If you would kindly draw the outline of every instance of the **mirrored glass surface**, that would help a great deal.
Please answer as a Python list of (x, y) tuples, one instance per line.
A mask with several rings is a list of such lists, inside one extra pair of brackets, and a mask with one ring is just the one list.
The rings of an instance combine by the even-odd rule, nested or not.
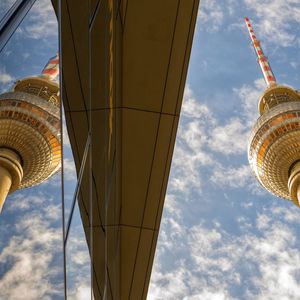
[(91, 299), (91, 267), (89, 250), (87, 244), (86, 240), (86, 236), (83, 228), (79, 209), (77, 201), (76, 203), (70, 229), (66, 246), (66, 256), (67, 282), (66, 280), (67, 288), (67, 300), (74, 299), (87, 299), (85, 300)]
[[(36, 2), (23, 21), (0, 54), (0, 86), (1, 120), (4, 121), (3, 106), (10, 105), (11, 112), (6, 118), (11, 126), (15, 122), (16, 127), (9, 133), (9, 138), (16, 137), (23, 141), (21, 144), (27, 149), (24, 153), (16, 150), (10, 143), (10, 153), (17, 153), (15, 163), (19, 162), (23, 170), (23, 174), (20, 189), (8, 195), (4, 204), (0, 219), (0, 298), (9, 300), (22, 299), (64, 299), (63, 253), (62, 232), (61, 181), (59, 167), (53, 169), (53, 176), (39, 184), (34, 179), (28, 185), (24, 186), (25, 181), (31, 178), (28, 174), (30, 164), (42, 162), (39, 158), (45, 144), (42, 138), (36, 143), (37, 138), (42, 133), (35, 133), (43, 127), (44, 133), (48, 136), (49, 148), (54, 149), (52, 158), (56, 160), (60, 137), (59, 124), (59, 107), (53, 106), (50, 102), (57, 85), (41, 77), (42, 71), (49, 60), (55, 56), (58, 50), (57, 21), (50, 0), (41, 0)], [(14, 1), (0, 1), (0, 18), (2, 17)], [(52, 126), (51, 130), (46, 129), (45, 124), (46, 120)], [(5, 127), (3, 123), (0, 127), (2, 135)], [(16, 84), (19, 84), (19, 91), (16, 90)], [(3, 148), (3, 138), (1, 138), (1, 147)], [(24, 78), (33, 78), (27, 82)], [(28, 156), (33, 159), (27, 161)], [(37, 82), (40, 88), (36, 89)], [(32, 172), (37, 169), (32, 167)]]

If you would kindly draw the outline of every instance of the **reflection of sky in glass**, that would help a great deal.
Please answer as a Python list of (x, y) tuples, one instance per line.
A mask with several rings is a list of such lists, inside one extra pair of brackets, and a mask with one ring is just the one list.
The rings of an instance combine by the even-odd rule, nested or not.
[(91, 279), (90, 281), (91, 268), (89, 252), (85, 238), (85, 234), (82, 227), (78, 205), (77, 202), (74, 211), (71, 225), (66, 248), (66, 252), (67, 260), (66, 258), (67, 280), (67, 299), (90, 299), (91, 293), (90, 286), (91, 288)]
[[(11, 300), (24, 299), (64, 299), (63, 272), (63, 263), (61, 209), (61, 178), (59, 173), (46, 182), (38, 186), (18, 191), (8, 197), (0, 218), (0, 298)], [(4, 92), (10, 89), (14, 82), (25, 77), (39, 75), (50, 57), (54, 56), (58, 51), (57, 22), (49, 0), (38, 0), (35, 4), (0, 55), (0, 92)], [(89, 299), (84, 296), (90, 293), (88, 281), (90, 273), (88, 260), (89, 256), (77, 207), (70, 232), (70, 238), (67, 249), (69, 255), (68, 266), (73, 265), (68, 270), (68, 283), (69, 299)], [(76, 182), (76, 175), (70, 146), (67, 135), (64, 138), (64, 149), (66, 214), (68, 216)], [(1, 2), (0, 10), (2, 14), (9, 6), (9, 2)], [(80, 268), (80, 272), (75, 274), (73, 271)], [(65, 123), (63, 127), (65, 133)]]
[[(208, 299), (298, 299), (300, 294), (299, 217), (300, 211), (291, 203), (276, 198), (264, 192), (254, 179), (249, 168), (246, 155), (248, 134), (257, 116), (257, 102), (265, 86), (253, 53), (243, 19), (246, 14), (251, 20), (264, 49), (270, 60), (275, 75), (279, 82), (299, 87), (300, 38), (297, 29), (300, 7), (295, 1), (274, 0), (271, 7), (268, 0), (234, 1), (201, 0), (201, 11), (196, 30), (179, 130), (156, 255), (149, 290), (149, 299)], [(17, 192), (8, 198), (0, 219), (0, 299), (63, 299), (61, 233), (60, 176), (57, 175), (41, 186)], [(35, 5), (0, 56), (0, 92), (6, 91), (16, 79), (40, 73), (48, 59), (57, 53), (57, 24), (49, 1), (39, 0)], [(82, 272), (89, 272), (89, 266), (85, 264), (87, 249), (84, 245), (77, 205), (75, 217), (70, 233), (69, 253), (73, 253), (68, 262), (71, 280), (70, 291), (74, 299), (84, 299), (89, 282), (78, 283)], [(66, 184), (65, 189), (66, 208), (68, 212), (73, 195), (75, 178), (70, 146), (66, 139), (64, 147)], [(0, 17), (9, 2), (3, 0), (0, 4)], [(80, 271), (78, 276), (73, 275), (77, 267)]]

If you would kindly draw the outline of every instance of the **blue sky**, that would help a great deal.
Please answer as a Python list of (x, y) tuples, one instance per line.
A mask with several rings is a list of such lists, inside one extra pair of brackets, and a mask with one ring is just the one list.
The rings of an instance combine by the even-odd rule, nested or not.
[[(299, 30), (300, 4), (294, 0), (201, 0), (180, 122), (155, 260), (149, 290), (149, 299), (219, 300), (236, 299), (300, 299), (300, 210), (291, 203), (272, 196), (263, 190), (252, 175), (247, 160), (247, 140), (249, 132), (257, 117), (257, 102), (265, 86), (243, 19), (248, 16), (270, 62), (278, 82), (299, 88), (300, 44)], [(59, 193), (60, 177), (56, 176), (42, 186), (17, 192), (8, 198), (0, 219), (0, 299), (62, 299), (60, 197)], [(54, 15), (47, 0), (39, 0), (0, 56), (0, 91), (5, 92), (16, 79), (35, 74), (39, 74), (45, 63), (57, 50), (57, 27)], [(77, 287), (70, 291), (71, 299), (85, 299), (88, 283), (80, 281), (89, 271), (87, 267), (87, 250), (84, 244), (83, 233), (79, 231), (80, 223), (76, 221), (73, 225), (68, 251), (72, 251), (74, 259), (69, 264), (70, 276)], [(70, 147), (66, 140), (66, 198), (71, 199), (75, 180)], [(0, 17), (10, 1), (0, 4)], [(74, 269), (83, 271), (75, 276)]]

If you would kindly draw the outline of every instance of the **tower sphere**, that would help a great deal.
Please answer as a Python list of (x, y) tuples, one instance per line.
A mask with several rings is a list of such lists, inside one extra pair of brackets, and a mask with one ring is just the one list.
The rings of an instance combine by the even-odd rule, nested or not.
[(0, 95), (0, 204), (0, 210), (7, 194), (19, 189), (36, 185), (44, 181), (60, 169), (61, 161), (60, 117), (60, 112), (59, 85), (45, 77), (32, 77), (26, 78), (17, 82), (11, 91)]
[(259, 102), (259, 110), (261, 115), (258, 119), (253, 128), (249, 140), (248, 157), (250, 165), (260, 183), (270, 192), (277, 196), (291, 200), (298, 204), (297, 198), (292, 195), (289, 185), (289, 178), (293, 168), (300, 159), (300, 94), (291, 88), (280, 85), (275, 85), (268, 88), (264, 93)]
[(277, 196), (293, 201), (296, 205), (300, 206), (300, 96), (299, 92), (289, 87), (277, 84), (275, 77), (267, 58), (264, 54), (260, 43), (255, 34), (249, 19), (245, 17), (245, 21), (253, 47), (256, 53), (258, 62), (267, 85), (267, 87), (259, 101), (258, 108), (260, 115), (253, 128), (249, 139), (248, 156), (249, 163), (257, 179), (267, 190)]

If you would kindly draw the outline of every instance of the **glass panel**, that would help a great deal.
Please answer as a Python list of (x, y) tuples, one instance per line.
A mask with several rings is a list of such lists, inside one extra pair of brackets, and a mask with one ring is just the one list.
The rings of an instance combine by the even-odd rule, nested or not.
[(76, 186), (77, 182), (77, 176), (76, 171), (75, 164), (69, 139), (65, 120), (64, 111), (63, 109), (63, 119), (62, 123), (63, 135), (63, 145), (64, 161), (63, 168), (64, 168), (63, 172), (64, 176), (63, 175), (64, 187), (64, 205), (65, 229), (66, 227), (70, 216), (70, 212), (73, 201)]
[(90, 257), (85, 234), (82, 224), (78, 203), (76, 203), (73, 216), (70, 229), (66, 246), (66, 255), (67, 277), (67, 300), (76, 299), (91, 299), (91, 278), (90, 280), (91, 270)]
[[(90, 231), (90, 216), (91, 212), (89, 183), (91, 177), (89, 165), (89, 146), (87, 146), (83, 156), (82, 165), (82, 172), (80, 169), (78, 176), (78, 180), (75, 187), (74, 194), (78, 193), (74, 204), (72, 198), (68, 205), (69, 209), (68, 216), (65, 220), (66, 224), (66, 244), (65, 248), (66, 262), (66, 277), (67, 299), (90, 299), (91, 295), (91, 266), (89, 250), (87, 240), (91, 240)], [(75, 204), (73, 212), (71, 207)], [(67, 177), (65, 173), (63, 177)]]
[[(0, 290), (0, 299), (20, 299), (21, 295), (25, 299), (64, 299), (63, 253), (62, 234), (61, 185), (60, 171), (43, 183), (38, 185), (16, 191), (8, 196), (4, 205), (0, 218), (0, 280), (2, 288)], [(50, 0), (39, 0), (34, 5), (6, 46), (0, 54), (0, 94), (11, 91), (16, 81), (29, 77), (35, 77), (40, 75), (49, 58), (55, 56), (58, 48), (57, 29), (57, 21)], [(0, 1), (0, 18), (4, 15), (14, 1)], [(33, 137), (29, 135), (28, 142), (29, 148), (39, 154), (36, 150), (41, 144), (31, 148)], [(27, 100), (40, 100), (37, 95), (31, 95), (24, 91)], [(39, 109), (29, 109), (30, 113), (44, 117)], [(53, 147), (58, 146), (57, 139), (49, 136)], [(55, 126), (54, 119), (49, 116), (48, 121)], [(47, 105), (46, 100), (42, 99), (38, 104)], [(21, 113), (19, 122), (24, 122), (30, 118), (21, 118)], [(31, 119), (32, 125), (38, 125), (35, 119)], [(26, 107), (20, 105), (19, 109), (25, 111)], [(1, 131), (5, 128), (1, 125)], [(10, 96), (15, 97), (16, 93)], [(13, 116), (17, 118), (17, 113)], [(56, 132), (56, 137), (60, 134)]]

